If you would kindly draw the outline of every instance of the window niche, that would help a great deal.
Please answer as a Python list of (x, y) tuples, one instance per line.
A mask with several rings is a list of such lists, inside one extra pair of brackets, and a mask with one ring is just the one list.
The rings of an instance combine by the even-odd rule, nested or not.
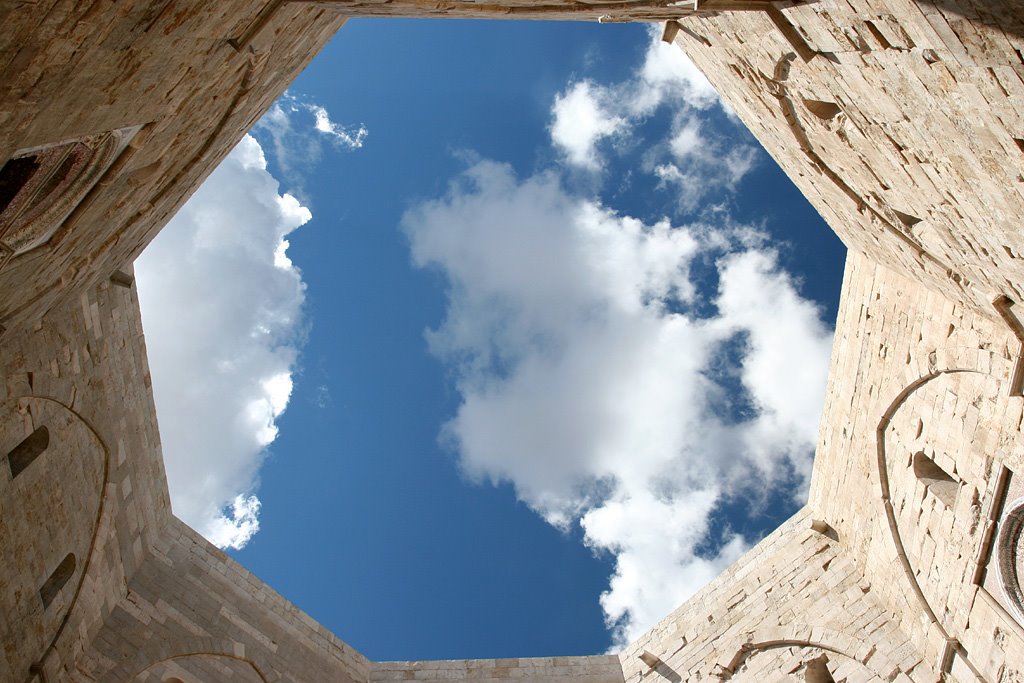
[(842, 111), (839, 105), (833, 102), (811, 99), (804, 99), (803, 103), (808, 110), (819, 119), (823, 121), (830, 121), (839, 115)]
[(931, 458), (922, 451), (917, 451), (912, 458), (913, 471), (919, 482), (923, 484), (928, 492), (932, 494), (948, 507), (953, 507), (959, 486), (959, 482), (943, 469)]
[(54, 570), (41, 587), (39, 593), (42, 602), (45, 609), (49, 607), (73, 575), (76, 567), (76, 559), (74, 553), (69, 553)]
[(140, 127), (135, 126), (48, 145), (20, 150), (0, 166), (0, 251), (14, 256), (48, 243), (67, 217), (125, 148)]
[(43, 453), (49, 446), (49, 431), (44, 425), (36, 429), (9, 452), (7, 458), (12, 478), (16, 477), (33, 463), (37, 457)]
[(806, 662), (804, 670), (804, 681), (807, 683), (836, 683), (827, 665), (829, 661), (827, 655), (823, 654), (816, 658)]
[(30, 182), (40, 167), (37, 156), (33, 154), (8, 160), (0, 170), (0, 216), (4, 215), (14, 200)]

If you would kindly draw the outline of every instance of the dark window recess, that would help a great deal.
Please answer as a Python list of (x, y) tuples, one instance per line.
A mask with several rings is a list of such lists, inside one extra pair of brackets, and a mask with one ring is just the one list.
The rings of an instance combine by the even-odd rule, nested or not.
[(9, 452), (7, 457), (12, 477), (16, 477), (23, 471), (41, 454), (45, 451), (49, 444), (49, 433), (47, 427), (43, 426), (36, 429), (13, 449)]
[(833, 119), (841, 112), (841, 108), (836, 103), (811, 99), (804, 99), (803, 101), (808, 110), (819, 119), (826, 121)]
[(944, 470), (931, 458), (919, 451), (913, 455), (913, 470), (915, 475), (921, 483), (947, 507), (953, 507), (959, 486), (958, 482)]
[(39, 162), (35, 154), (8, 160), (0, 171), (0, 213), (6, 210), (18, 194), (25, 186), (40, 167)]
[(806, 683), (836, 683), (827, 665), (828, 661), (827, 656), (823, 654), (817, 658), (807, 662), (804, 672), (804, 678)]
[(39, 594), (45, 609), (49, 606), (74, 574), (76, 566), (75, 554), (69, 553), (61, 562), (52, 573), (40, 589)]
[(916, 216), (893, 209), (893, 213), (898, 217), (902, 224), (908, 228), (911, 228), (922, 221), (922, 219)]
[(126, 288), (131, 288), (134, 282), (134, 277), (131, 275), (123, 271), (117, 270), (110, 277), (110, 281), (114, 284)]

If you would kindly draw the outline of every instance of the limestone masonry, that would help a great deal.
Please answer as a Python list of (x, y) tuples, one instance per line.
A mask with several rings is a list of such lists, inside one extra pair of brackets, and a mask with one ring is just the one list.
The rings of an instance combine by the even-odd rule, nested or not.
[[(1024, 323), (1024, 4), (1007, 0), (821, 0), (801, 3), (754, 0), (638, 1), (472, 0), (7, 0), (0, 7), (0, 457), (0, 682), (114, 681), (201, 682), (539, 681), (565, 683), (724, 681), (1024, 681), (1024, 440)], [(618, 656), (372, 663), (171, 516), (131, 263), (161, 227), (350, 15), (666, 20), (665, 37), (687, 53), (850, 248), (809, 502), (802, 511)]]

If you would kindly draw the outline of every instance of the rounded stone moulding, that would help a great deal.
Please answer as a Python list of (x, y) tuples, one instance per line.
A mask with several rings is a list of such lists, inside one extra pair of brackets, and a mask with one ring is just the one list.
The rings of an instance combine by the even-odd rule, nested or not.
[(1024, 496), (1008, 503), (1000, 524), (996, 549), (999, 584), (1002, 589), (1005, 601), (1010, 607), (1014, 617), (1024, 625), (1024, 593), (1021, 586), (1020, 578), (1024, 571), (1024, 543), (1022, 543), (1022, 531), (1024, 531)]

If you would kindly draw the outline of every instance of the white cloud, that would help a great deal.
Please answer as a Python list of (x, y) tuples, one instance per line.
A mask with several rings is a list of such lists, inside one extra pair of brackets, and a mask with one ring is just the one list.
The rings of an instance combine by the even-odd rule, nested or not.
[(643, 170), (659, 179), (659, 187), (678, 193), (677, 208), (683, 212), (692, 211), (710, 194), (725, 190), (731, 191), (754, 166), (759, 152), (754, 145), (726, 139), (720, 130), (711, 129), (703, 123), (712, 107), (724, 106), (712, 86), (681, 50), (660, 40), (660, 33), (653, 27), (648, 29), (649, 41), (643, 62), (630, 79), (606, 87), (586, 80), (573, 83), (555, 97), (552, 107), (551, 139), (570, 166), (590, 172), (602, 172), (609, 163), (599, 149), (601, 141), (620, 142), (632, 138), (639, 124), (664, 106), (671, 110), (674, 121), (671, 137), (666, 143), (657, 142), (648, 150)]
[(650, 42), (638, 75), (640, 83), (635, 97), (630, 100), (630, 105), (635, 113), (647, 113), (665, 101), (670, 100), (683, 103), (690, 109), (705, 109), (720, 103), (720, 98), (708, 80), (680, 49), (662, 41), (660, 27), (652, 23), (648, 29)]
[[(816, 307), (800, 297), (770, 250), (759, 249), (756, 230), (731, 224), (723, 214), (721, 226), (646, 224), (565, 192), (553, 173), (517, 180), (507, 166), (482, 161), (454, 183), (445, 198), (418, 206), (403, 219), (416, 265), (443, 271), (451, 285), (445, 321), (428, 335), (432, 351), (455, 370), (462, 404), (442, 432), (471, 479), (512, 482), (519, 497), (551, 523), (563, 527), (579, 522), (589, 546), (615, 555), (616, 572), (601, 602), (619, 645), (637, 635), (738, 557), (748, 540), (711, 526), (710, 514), (723, 499), (808, 474), (830, 349), (830, 331), (819, 321)], [(703, 291), (689, 273), (696, 261), (715, 264), (720, 276), (720, 291)], [(740, 362), (724, 373), (713, 369), (725, 345), (739, 345)], [(730, 415), (729, 394), (743, 390), (753, 408), (750, 414)], [(718, 313), (700, 316), (701, 304), (713, 303)]]
[(699, 156), (703, 146), (707, 144), (705, 139), (700, 132), (700, 125), (698, 119), (690, 119), (677, 128), (670, 141), (670, 148), (674, 157), (681, 161), (693, 156)]
[(258, 518), (261, 506), (260, 500), (254, 495), (245, 496), (237, 495), (223, 513), (208, 520), (202, 534), (219, 548), (242, 549), (259, 529), (259, 522)]
[(322, 106), (314, 104), (305, 104), (304, 107), (314, 115), (315, 121), (315, 129), (320, 132), (329, 136), (334, 143), (345, 149), (354, 150), (362, 147), (368, 132), (365, 126), (347, 127), (331, 121), (328, 111)]
[(593, 171), (599, 170), (601, 166), (596, 147), (598, 141), (619, 131), (627, 124), (623, 117), (612, 114), (608, 109), (607, 94), (604, 89), (588, 81), (574, 83), (565, 93), (556, 96), (552, 109), (551, 135), (553, 143), (563, 151), (570, 163), (578, 167)]
[[(790, 279), (778, 270), (771, 252), (749, 251), (725, 258), (720, 266), (721, 282), (718, 300), (722, 323), (749, 333), (749, 349), (742, 365), (742, 380), (761, 413), (748, 439), (748, 457), (764, 471), (769, 471), (773, 462), (786, 451), (793, 452), (809, 439), (816, 440), (830, 353), (830, 333), (820, 319), (817, 307), (798, 295)], [(809, 477), (811, 462), (808, 457), (791, 461), (803, 477)]]
[(362, 147), (369, 131), (363, 124), (348, 126), (339, 124), (332, 120), (328, 111), (325, 107), (310, 100), (307, 96), (286, 91), (257, 122), (253, 128), (253, 132), (269, 143), (273, 157), (291, 184), (302, 187), (304, 172), (320, 161), (323, 152), (322, 147), (325, 140), (340, 151), (352, 151)]
[(753, 169), (757, 158), (757, 150), (753, 145), (729, 140), (714, 132), (708, 133), (698, 116), (691, 114), (677, 117), (668, 144), (672, 159), (653, 166), (653, 173), (660, 181), (661, 187), (671, 187), (676, 194), (677, 204), (682, 211), (691, 211), (710, 195), (725, 190), (733, 191), (745, 175)]
[(175, 513), (213, 542), (223, 547), (241, 548), (258, 528), (259, 500), (252, 494), (266, 447), (278, 436), (276, 422), (290, 399), (305, 288), (299, 272), (287, 257), (285, 236), (311, 219), (311, 213), (292, 196), (279, 194), (278, 183), (267, 171), (262, 149), (252, 137), (246, 136), (138, 259), (136, 271), (167, 473)]

